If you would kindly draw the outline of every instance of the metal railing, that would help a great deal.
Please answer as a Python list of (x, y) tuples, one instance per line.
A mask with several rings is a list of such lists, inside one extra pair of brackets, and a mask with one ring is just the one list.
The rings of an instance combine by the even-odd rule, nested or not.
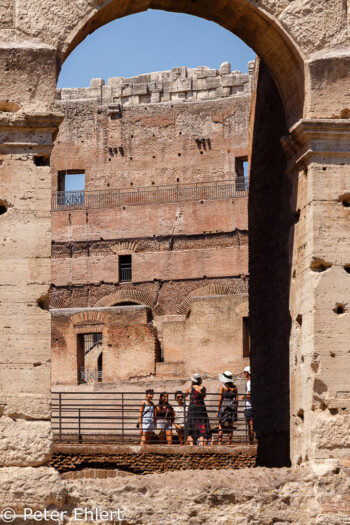
[(130, 282), (132, 279), (132, 267), (130, 266), (126, 267), (120, 267), (119, 270), (119, 282)]
[(241, 177), (234, 181), (219, 181), (207, 183), (197, 183), (144, 187), (140, 187), (129, 189), (80, 191), (60, 191), (52, 196), (52, 211), (56, 211), (78, 209), (115, 207), (139, 205), (201, 200), (213, 200), (218, 199), (243, 197), (247, 195), (248, 191), (248, 182), (247, 178)]
[[(140, 430), (137, 425), (139, 420), (140, 406), (145, 397), (145, 393), (135, 392), (53, 392), (52, 397), (52, 429), (55, 441), (62, 442), (140, 444)], [(244, 401), (238, 393), (237, 418), (232, 427), (224, 429), (223, 444), (226, 444), (228, 432), (232, 432), (231, 443), (249, 443), (249, 431), (246, 419), (244, 415)], [(206, 393), (205, 403), (212, 435), (210, 445), (218, 442), (219, 423), (217, 415), (219, 394)], [(185, 397), (184, 401), (185, 415), (185, 429), (187, 422), (187, 415), (189, 403), (189, 397)], [(159, 444), (158, 430), (156, 428), (150, 444)], [(173, 444), (179, 443), (176, 430), (173, 424), (172, 429)], [(169, 402), (174, 408), (177, 404), (173, 394), (169, 394)], [(158, 403), (159, 393), (155, 393), (154, 404)]]

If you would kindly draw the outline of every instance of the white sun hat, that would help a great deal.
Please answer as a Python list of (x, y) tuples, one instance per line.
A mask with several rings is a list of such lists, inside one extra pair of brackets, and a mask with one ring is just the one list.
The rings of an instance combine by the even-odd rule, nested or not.
[(201, 378), (200, 374), (196, 373), (194, 373), (190, 378), (191, 381), (196, 384), (200, 381), (201, 381), (202, 378)]
[(231, 372), (230, 371), (226, 371), (222, 374), (218, 374), (218, 378), (223, 384), (233, 382), (233, 376)]

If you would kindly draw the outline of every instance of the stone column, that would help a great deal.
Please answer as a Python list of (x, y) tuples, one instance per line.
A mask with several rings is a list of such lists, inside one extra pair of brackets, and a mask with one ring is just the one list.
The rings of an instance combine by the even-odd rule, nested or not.
[(50, 457), (52, 446), (50, 423), (50, 315), (47, 309), (47, 302), (50, 283), (50, 213), (51, 191), (50, 156), (54, 139), (62, 119), (61, 115), (46, 113), (31, 114), (11, 111), (13, 105), (0, 115), (0, 237), (1, 241), (0, 260), (0, 328), (2, 336), (0, 342), (0, 407), (2, 415), (0, 437), (11, 443), (11, 447), (2, 447), (0, 454), (0, 466), (35, 466), (44, 463)]
[(296, 205), (296, 222), (291, 243), (293, 250), (291, 274), (290, 312), (292, 322), (290, 348), (291, 434), (291, 460), (294, 465), (308, 461), (323, 461), (327, 458), (336, 458), (343, 455), (350, 445), (350, 234), (350, 121), (340, 119), (311, 119), (299, 121), (291, 130), (289, 140), (283, 145), (289, 156), (289, 175), (294, 181), (293, 187), (297, 188)]

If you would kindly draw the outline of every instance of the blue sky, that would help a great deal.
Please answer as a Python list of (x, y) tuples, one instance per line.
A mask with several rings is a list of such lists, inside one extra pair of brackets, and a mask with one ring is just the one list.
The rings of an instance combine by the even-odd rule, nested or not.
[(125, 77), (156, 71), (166, 70), (179, 66), (195, 67), (206, 66), (218, 68), (223, 61), (230, 61), (233, 70), (247, 71), (247, 62), (255, 58), (254, 52), (233, 34), (215, 23), (188, 15), (151, 10), (145, 12), (119, 19), (106, 25), (87, 37), (73, 52), (64, 63), (58, 82), (58, 87), (88, 87), (92, 78), (104, 78), (120, 76)]

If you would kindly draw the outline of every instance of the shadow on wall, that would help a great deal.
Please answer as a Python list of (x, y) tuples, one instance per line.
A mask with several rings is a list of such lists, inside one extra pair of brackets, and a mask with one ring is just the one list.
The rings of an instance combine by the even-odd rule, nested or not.
[(249, 271), (250, 275), (249, 300), (251, 335), (252, 393), (254, 411), (254, 423), (259, 442), (257, 464), (272, 467), (290, 466), (290, 395), (289, 372), (289, 341), (291, 326), (289, 306), (291, 255), (289, 248), (295, 219), (291, 206), (292, 183), (286, 175), (286, 158), (280, 142), (281, 137), (288, 134), (283, 104), (276, 86), (265, 65), (261, 62), (259, 66), (252, 145), (249, 202)]

